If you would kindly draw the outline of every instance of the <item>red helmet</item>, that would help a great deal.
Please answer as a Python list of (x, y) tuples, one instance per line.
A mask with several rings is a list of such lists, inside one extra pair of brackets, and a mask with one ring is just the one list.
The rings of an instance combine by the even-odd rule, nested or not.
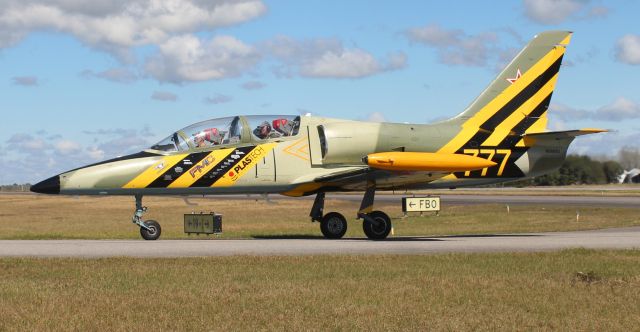
[(216, 141), (219, 137), (219, 132), (217, 128), (211, 128), (203, 130), (204, 135), (204, 139), (210, 142), (212, 142)]
[(273, 120), (272, 125), (273, 123), (273, 128), (279, 131), (281, 131), (282, 127), (283, 127), (288, 123), (287, 119), (281, 118), (279, 119), (277, 119)]

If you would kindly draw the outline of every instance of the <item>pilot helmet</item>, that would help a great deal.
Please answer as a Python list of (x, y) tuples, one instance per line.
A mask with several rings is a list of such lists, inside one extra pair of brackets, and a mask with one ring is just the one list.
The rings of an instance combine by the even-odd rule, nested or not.
[(257, 129), (262, 137), (266, 137), (271, 131), (271, 127), (269, 123), (266, 121), (265, 121), (259, 125)]

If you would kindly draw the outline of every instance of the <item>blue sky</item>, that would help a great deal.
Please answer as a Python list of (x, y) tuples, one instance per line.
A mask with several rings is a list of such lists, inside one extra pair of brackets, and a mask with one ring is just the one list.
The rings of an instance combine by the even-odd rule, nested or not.
[(573, 143), (572, 152), (614, 156), (620, 147), (637, 144), (640, 139), (640, 27), (637, 23), (638, 1), (539, 0), (475, 2), (467, 1), (272, 1), (246, 0), (208, 1), (136, 0), (130, 1), (30, 0), (0, 0), (0, 108), (2, 115), (0, 126), (0, 184), (34, 182), (77, 166), (142, 150), (179, 128), (201, 120), (237, 114), (310, 114), (361, 120), (425, 123), (449, 117), (461, 112), (525, 43), (540, 31), (558, 29), (575, 31), (552, 101), (550, 128), (555, 130), (591, 127), (616, 129), (613, 133), (582, 138)]

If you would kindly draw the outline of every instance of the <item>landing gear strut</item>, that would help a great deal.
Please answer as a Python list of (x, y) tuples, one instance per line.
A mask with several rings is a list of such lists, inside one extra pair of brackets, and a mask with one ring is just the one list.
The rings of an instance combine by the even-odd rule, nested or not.
[[(363, 219), (363, 231), (368, 238), (374, 240), (381, 240), (386, 238), (390, 233), (392, 229), (392, 225), (390, 217), (385, 213), (381, 211), (372, 211), (375, 194), (375, 183), (371, 181), (367, 184), (367, 188), (357, 215), (358, 219)], [(312, 221), (320, 222), (320, 228), (324, 237), (328, 239), (339, 239), (343, 237), (347, 230), (347, 223), (346, 219), (342, 214), (335, 212), (331, 212), (323, 214), (324, 209), (325, 193), (320, 191), (316, 196), (310, 215)]]
[(339, 239), (343, 237), (347, 230), (347, 222), (345, 217), (341, 214), (337, 212), (330, 212), (323, 216), (325, 192), (319, 192), (316, 196), (310, 215), (312, 221), (316, 221), (320, 222), (320, 228), (324, 237), (328, 239)]
[(142, 206), (142, 195), (135, 195), (136, 205), (136, 209), (133, 217), (132, 222), (140, 227), (140, 233), (143, 239), (148, 240), (155, 240), (159, 238), (161, 234), (161, 228), (159, 223), (154, 220), (150, 220), (144, 221), (142, 218), (143, 214), (147, 211), (147, 207)]
[(363, 231), (368, 238), (374, 240), (381, 240), (386, 238), (392, 230), (392, 224), (388, 215), (381, 211), (372, 211), (376, 188), (374, 182), (369, 182), (358, 213), (358, 218), (363, 220)]

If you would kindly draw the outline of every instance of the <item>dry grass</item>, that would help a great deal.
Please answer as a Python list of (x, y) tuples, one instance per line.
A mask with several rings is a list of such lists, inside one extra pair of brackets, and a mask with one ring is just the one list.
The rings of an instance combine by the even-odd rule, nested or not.
[(558, 186), (515, 187), (501, 187), (475, 188), (471, 187), (452, 190), (426, 190), (416, 191), (416, 193), (420, 193), (438, 195), (486, 195), (488, 191), (493, 195), (499, 196), (504, 195), (548, 196), (582, 196), (615, 197), (635, 197), (640, 196), (640, 185), (636, 184), (607, 184), (605, 185), (580, 185)]
[(553, 253), (517, 254), (455, 254), (431, 256), (342, 256), (193, 258), (175, 259), (144, 259), (122, 258), (88, 260), (68, 259), (0, 259), (0, 330), (355, 330), (636, 330), (640, 324), (640, 251), (600, 251), (573, 250)]
[[(580, 207), (580, 220), (576, 222), (576, 207), (511, 205), (509, 214), (505, 206), (497, 205), (445, 205), (439, 216), (428, 214), (403, 219), (398, 197), (398, 203), (386, 203), (376, 204), (376, 209), (385, 210), (394, 220), (394, 233), (398, 236), (528, 232), (572, 230), (635, 226), (640, 224), (640, 217), (636, 209), (622, 208)], [(0, 195), (0, 239), (116, 239), (139, 238), (138, 228), (130, 223), (134, 204), (132, 197), (76, 197), (33, 195)], [(188, 238), (183, 232), (182, 214), (194, 211), (213, 211), (224, 214), (224, 238), (320, 236), (319, 223), (311, 223), (308, 216), (312, 201), (299, 199), (281, 200), (271, 204), (261, 200), (202, 198), (189, 199), (198, 206), (189, 206), (182, 199), (175, 197), (147, 197), (144, 202), (150, 209), (144, 218), (160, 220), (163, 230), (162, 239)], [(325, 211), (337, 211), (343, 213), (349, 221), (348, 237), (363, 237), (361, 222), (353, 219), (360, 202), (327, 200)]]

